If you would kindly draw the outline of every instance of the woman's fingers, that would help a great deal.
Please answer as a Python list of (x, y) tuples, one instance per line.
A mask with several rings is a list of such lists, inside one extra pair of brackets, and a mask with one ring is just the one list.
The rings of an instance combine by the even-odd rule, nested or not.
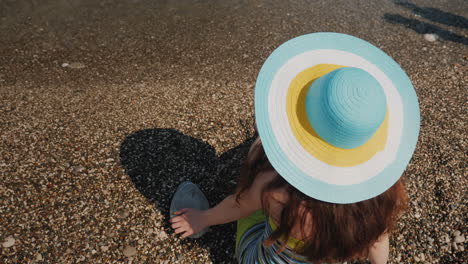
[(193, 231), (192, 229), (187, 229), (187, 227), (183, 226), (177, 228), (173, 231), (177, 234), (181, 234), (181, 238), (185, 238), (195, 233)]
[(181, 238), (185, 238), (193, 234), (193, 231), (188, 231), (186, 232), (181, 235)]
[(179, 222), (182, 221), (187, 221), (187, 220), (186, 216), (182, 215), (178, 216), (176, 216), (170, 219), (170, 222), (173, 223)]
[(182, 209), (173, 213), (176, 215), (179, 215), (177, 216), (176, 216), (170, 219), (170, 222), (173, 223), (179, 222), (183, 220), (185, 220), (185, 218), (180, 215), (182, 215), (189, 209), (185, 208), (183, 209)]
[(181, 221), (185, 219), (184, 218), (179, 216), (177, 216), (170, 219), (171, 224), (172, 223), (176, 223)]
[(175, 229), (179, 228), (183, 226), (183, 222), (177, 222), (175, 223), (174, 223), (170, 226), (174, 229)]
[(173, 213), (176, 215), (180, 215), (183, 214), (189, 210), (189, 208), (184, 208), (179, 210)]
[[(198, 225), (197, 223), (199, 215), (197, 215), (198, 211), (193, 209), (188, 208), (184, 208), (174, 212), (174, 217), (170, 219), (171, 225), (171, 226), (176, 234), (180, 234), (182, 239), (190, 236), (194, 234), (195, 232), (194, 227), (195, 229)], [(194, 216), (195, 213), (195, 218)]]
[(182, 234), (182, 236), (180, 237), (184, 238), (189, 236), (193, 234), (193, 230), (189, 227), (187, 222), (183, 221), (179, 221), (172, 224), (171, 226), (176, 234)]
[(182, 227), (180, 227), (174, 230), (176, 234), (180, 234), (181, 233), (186, 232), (186, 229)]

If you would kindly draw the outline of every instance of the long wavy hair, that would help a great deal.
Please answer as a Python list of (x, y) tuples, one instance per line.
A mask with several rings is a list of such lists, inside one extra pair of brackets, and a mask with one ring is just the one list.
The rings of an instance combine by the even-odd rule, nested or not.
[[(303, 243), (291, 249), (305, 257), (311, 262), (340, 262), (367, 257), (370, 247), (378, 240), (381, 235), (392, 231), (399, 215), (406, 209), (408, 200), (402, 179), (398, 180), (393, 186), (383, 193), (371, 199), (351, 204), (337, 204), (320, 201), (303, 194), (278, 175), (275, 179), (265, 185), (262, 191), (262, 204), (267, 216), (269, 212), (272, 190), (285, 189), (289, 200), (284, 206), (280, 215), (278, 228), (263, 242), (265, 246), (270, 246), (277, 241), (281, 244), (277, 254), (284, 250), (291, 235), (294, 226), (299, 226)], [(262, 172), (274, 170), (267, 158), (260, 142), (258, 144), (254, 144), (242, 166), (240, 176), (236, 190), (236, 200), (241, 199), (244, 192), (249, 189), (257, 175)], [(305, 229), (307, 221), (313, 228)]]

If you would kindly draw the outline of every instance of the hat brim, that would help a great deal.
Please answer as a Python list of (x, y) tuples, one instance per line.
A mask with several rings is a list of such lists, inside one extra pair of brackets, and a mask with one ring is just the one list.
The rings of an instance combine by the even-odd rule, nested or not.
[[(284, 43), (273, 52), (264, 63), (257, 79), (255, 91), (255, 112), (258, 131), (268, 159), (280, 175), (296, 188), (307, 195), (316, 199), (333, 203), (354, 203), (377, 196), (392, 186), (400, 177), (408, 164), (415, 149), (419, 133), (420, 115), (416, 93), (407, 75), (396, 62), (381, 50), (369, 43), (356, 37), (337, 33), (314, 33), (295, 38)], [(307, 152), (298, 142), (287, 120), (286, 107), (286, 96), (290, 82), (298, 74), (308, 68), (325, 63), (361, 68), (367, 71), (379, 81), (385, 90), (390, 117), (388, 137), (384, 150), (374, 155), (371, 160), (361, 164), (344, 168), (325, 163)]]

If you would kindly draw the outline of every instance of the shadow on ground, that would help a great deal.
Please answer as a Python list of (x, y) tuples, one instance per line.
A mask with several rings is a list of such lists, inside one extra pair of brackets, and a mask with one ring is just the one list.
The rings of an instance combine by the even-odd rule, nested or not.
[[(205, 193), (211, 206), (215, 205), (234, 191), (236, 181), (240, 171), (240, 166), (255, 136), (249, 139), (243, 143), (218, 157), (213, 147), (198, 139), (185, 135), (174, 129), (146, 129), (134, 133), (126, 137), (121, 145), (120, 152), (121, 163), (126, 172), (131, 178), (137, 189), (148, 199), (155, 204), (165, 217), (166, 229), (168, 227), (170, 201), (178, 186), (181, 182), (189, 180), (199, 185), (200, 189)], [(209, 250), (213, 262), (218, 263), (233, 260), (235, 237), (235, 223), (212, 227), (210, 232), (194, 242)], [(184, 242), (187, 246), (190, 242)]]
[[(417, 19), (407, 18), (398, 14), (389, 14), (387, 13), (383, 15), (386, 22), (394, 24), (401, 24), (410, 29), (411, 29), (420, 34), (437, 34), (439, 38), (449, 41), (460, 43), (468, 46), (468, 38), (464, 36), (455, 33), (449, 29), (445, 29), (440, 26), (418, 20)], [(436, 8), (422, 7), (408, 1), (395, 1), (395, 4), (410, 10), (414, 14), (427, 20), (437, 23), (453, 27), (464, 29), (468, 29), (468, 19), (464, 17), (446, 12)]]

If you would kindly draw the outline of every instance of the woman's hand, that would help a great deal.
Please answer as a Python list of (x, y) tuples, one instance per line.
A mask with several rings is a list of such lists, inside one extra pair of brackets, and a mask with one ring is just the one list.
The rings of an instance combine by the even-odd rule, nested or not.
[(178, 216), (176, 216), (170, 219), (171, 224), (172, 223), (171, 227), (174, 229), (176, 234), (181, 234), (181, 237), (184, 238), (200, 232), (207, 227), (208, 227), (207, 220), (205, 216), (202, 211), (196, 209), (190, 208), (185, 208), (173, 213)]
[(173, 214), (177, 215), (170, 220), (172, 228), (174, 229), (176, 234), (181, 234), (181, 237), (184, 238), (200, 232), (210, 226), (222, 224), (238, 220), (262, 208), (261, 193), (263, 187), (274, 175), (270, 173), (271, 175), (260, 176), (255, 178), (254, 182), (250, 188), (244, 193), (238, 203), (235, 194), (230, 195), (217, 205), (207, 210), (203, 211), (195, 209), (185, 208), (177, 211)]

